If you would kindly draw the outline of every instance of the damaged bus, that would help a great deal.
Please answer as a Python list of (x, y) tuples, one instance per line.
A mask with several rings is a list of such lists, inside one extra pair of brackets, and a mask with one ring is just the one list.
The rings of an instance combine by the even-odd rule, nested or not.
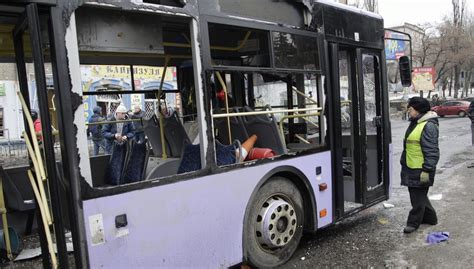
[[(49, 230), (54, 227), (58, 253), (57, 262), (53, 261), (54, 251), (48, 256), (48, 246), (43, 242), (43, 265), (69, 268), (64, 235), (65, 228), (72, 231), (75, 267), (83, 268), (229, 267), (243, 263), (262, 268), (276, 267), (289, 260), (297, 248), (303, 233), (316, 231), (387, 199), (389, 194), (392, 153), (384, 45), (383, 19), (378, 15), (329, 1), (134, 0), (126, 1), (87, 1), (25, 0), (1, 5), (0, 23), (5, 32), (6, 47), (0, 51), (2, 62), (16, 62), (25, 121), (31, 108), (25, 64), (32, 63), (42, 125), (42, 149), (29, 151), (35, 167), (25, 167), (33, 174), (48, 181), (50, 195), (37, 196), (37, 204), (46, 214), (38, 221)], [(111, 152), (93, 156), (89, 149), (88, 128), (93, 125), (123, 129), (130, 125), (144, 133), (145, 140), (115, 138), (119, 131), (108, 140), (112, 148)], [(114, 117), (121, 113), (120, 104), (128, 109), (138, 107), (145, 112), (139, 119)], [(95, 106), (104, 117), (103, 121), (87, 123)], [(49, 95), (46, 86), (47, 72), (51, 72), (54, 82)], [(40, 187), (45, 181), (30, 181)], [(48, 127), (56, 122), (57, 132)], [(60, 147), (60, 154), (55, 154), (54, 147)], [(37, 139), (26, 132), (32, 142)], [(44, 174), (35, 171), (44, 168)]]

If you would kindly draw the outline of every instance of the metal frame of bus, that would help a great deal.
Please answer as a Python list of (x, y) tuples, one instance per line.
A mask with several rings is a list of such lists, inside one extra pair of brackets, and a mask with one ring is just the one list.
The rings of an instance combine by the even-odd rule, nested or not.
[[(131, 192), (185, 181), (213, 173), (223, 173), (246, 165), (237, 165), (230, 168), (210, 169), (209, 164), (199, 172), (171, 177), (166, 182), (158, 181), (145, 182), (128, 186), (120, 186), (110, 189), (94, 190), (85, 185), (80, 163), (80, 155), (77, 150), (78, 146), (75, 111), (81, 102), (74, 90), (73, 82), (69, 79), (72, 72), (79, 70), (70, 70), (68, 50), (73, 49), (68, 38), (71, 15), (79, 5), (79, 0), (69, 3), (41, 0), (43, 1), (21, 1), (29, 4), (26, 8), (26, 16), (20, 19), (19, 29), (23, 29), (27, 26), (31, 27), (33, 54), (37, 74), (41, 77), (41, 72), (43, 59), (35, 48), (41, 47), (37, 4), (42, 6), (41, 12), (47, 12), (49, 33), (50, 48), (58, 110), (62, 112), (58, 115), (60, 130), (62, 161), (64, 176), (69, 184), (70, 207), (75, 253), (76, 267), (89, 267), (89, 263), (83, 206), (83, 200)], [(340, 97), (331, 90), (339, 87), (334, 75), (337, 74), (337, 53), (339, 45), (361, 48), (372, 48), (378, 50), (382, 57), (381, 74), (383, 110), (384, 118), (383, 129), (389, 133), (390, 125), (388, 118), (388, 97), (385, 91), (386, 87), (383, 53), (383, 46), (348, 39), (341, 36), (319, 33), (281, 26), (276, 23), (259, 21), (254, 19), (239, 20), (232, 16), (215, 13), (201, 15), (197, 1), (189, 1), (184, 8), (155, 5), (144, 5), (139, 8), (144, 12), (173, 15), (177, 14), (189, 18), (192, 40), (195, 83), (200, 90), (205, 88), (205, 72), (211, 70), (254, 71), (268, 71), (273, 69), (237, 67), (213, 67), (210, 62), (209, 40), (207, 28), (207, 23), (212, 22), (251, 27), (267, 30), (274, 30), (318, 37), (321, 70), (320, 74), (326, 77), (327, 96), (330, 103), (327, 115), (329, 120), (340, 118), (340, 110), (337, 106)], [(329, 139), (329, 143), (324, 148), (305, 152), (306, 155), (327, 150), (332, 152), (332, 166), (333, 198), (332, 223), (380, 201), (388, 198), (388, 183), (384, 189), (384, 195), (347, 215), (339, 210), (344, 198), (339, 196), (342, 188), (337, 179), (342, 175), (340, 155), (340, 148), (334, 139)], [(53, 212), (56, 219), (55, 226), (58, 233), (64, 231), (60, 220), (61, 210), (57, 188), (58, 180), (53, 162), (47, 162), (48, 172), (51, 176), (51, 184)], [(201, 139), (201, 148), (203, 164), (214, 162), (214, 147), (208, 145), (213, 143), (213, 138), (206, 134), (207, 126), (212, 126), (210, 118), (201, 122)], [(23, 48), (17, 43), (16, 49), (20, 83), (23, 93), (27, 89), (24, 65), (25, 59), (19, 56)], [(44, 133), (46, 158), (54, 161), (52, 135), (46, 127)], [(58, 236), (58, 249), (61, 267), (68, 268), (65, 245)], [(282, 166), (268, 172), (266, 176), (260, 179), (253, 195), (269, 176), (282, 171), (291, 171), (292, 167)], [(109, 7), (130, 11), (135, 10), (135, 4), (110, 2)], [(40, 94), (40, 109), (43, 115), (47, 115), (47, 101), (44, 94)], [(340, 131), (336, 119), (336, 124), (329, 124), (328, 129), (329, 138)], [(197, 104), (205, 105), (207, 95), (205, 90)], [(313, 210), (313, 230), (317, 229), (316, 210)], [(279, 69), (275, 71), (297, 74), (297, 70)], [(42, 92), (44, 81), (37, 80), (39, 92)], [(390, 136), (385, 135), (384, 145), (390, 145)], [(49, 126), (49, 119), (45, 116), (43, 126)], [(204, 107), (200, 107), (199, 112), (207, 116)], [(389, 152), (385, 151), (384, 160), (389, 160)], [(308, 189), (311, 184), (306, 178), (304, 183)], [(291, 159), (291, 156), (282, 156), (279, 160)], [(315, 201), (314, 194), (310, 193), (310, 200)], [(45, 257), (43, 265), (48, 267), (48, 262)], [(384, 171), (388, 171), (389, 167), (385, 164)], [(15, 33), (20, 33), (16, 28)]]

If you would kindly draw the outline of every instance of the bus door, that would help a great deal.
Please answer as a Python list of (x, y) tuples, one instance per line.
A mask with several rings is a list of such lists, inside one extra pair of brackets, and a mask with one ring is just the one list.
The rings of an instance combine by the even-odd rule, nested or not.
[[(26, 6), (25, 11), (15, 26), (13, 32), (13, 38), (15, 50), (15, 58), (21, 95), (29, 109), (29, 99), (28, 78), (26, 66), (26, 62), (31, 61), (34, 67), (34, 76), (36, 87), (36, 93), (38, 97), (38, 106), (41, 119), (41, 125), (43, 138), (42, 149), (43, 156), (46, 167), (46, 174), (48, 177), (48, 183), (50, 199), (52, 206), (52, 216), (55, 233), (56, 243), (58, 247), (58, 268), (67, 268), (68, 261), (65, 237), (59, 235), (64, 235), (65, 227), (63, 221), (64, 203), (60, 202), (62, 198), (61, 194), (62, 190), (60, 184), (55, 161), (54, 140), (51, 125), (53, 114), (48, 104), (52, 104), (48, 97), (48, 92), (45, 68), (45, 62), (44, 51), (49, 52), (50, 56), (55, 57), (49, 48), (45, 49), (44, 47), (42, 32), (40, 26), (40, 16), (46, 16), (44, 12), (40, 14), (38, 6), (34, 3)], [(48, 251), (45, 232), (40, 228), (38, 228), (43, 256), (43, 265), (46, 269), (50, 267), (49, 263), (52, 258), (48, 258)], [(38, 227), (42, 227), (43, 220), (38, 217)], [(76, 253), (81, 250), (74, 244)], [(35, 137), (28, 136), (32, 139), (37, 139)], [(27, 113), (24, 109), (22, 113)]]
[(358, 104), (360, 116), (359, 120), (360, 134), (360, 161), (362, 182), (362, 200), (365, 205), (386, 197), (384, 184), (389, 182), (385, 182), (383, 170), (384, 170), (384, 155), (383, 130), (382, 103), (383, 105), (382, 93), (381, 55), (379, 51), (373, 51), (357, 49), (358, 83)]
[(336, 126), (335, 140), (342, 143), (335, 143), (336, 147), (342, 147), (335, 150), (335, 154), (342, 155), (336, 157), (343, 168), (338, 170), (340, 175), (337, 181), (338, 200), (336, 202), (339, 212), (343, 211), (344, 215), (386, 196), (382, 174), (383, 169), (382, 116), (380, 53), (331, 44), (331, 58), (333, 62), (333, 83), (334, 93), (339, 95), (335, 117), (339, 117), (334, 122)]

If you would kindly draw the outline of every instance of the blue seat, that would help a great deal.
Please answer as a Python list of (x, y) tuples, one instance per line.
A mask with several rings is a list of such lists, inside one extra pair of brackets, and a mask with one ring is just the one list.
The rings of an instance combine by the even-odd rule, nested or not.
[(118, 185), (122, 184), (122, 177), (124, 169), (126, 163), (128, 147), (129, 147), (129, 143), (124, 143), (120, 144), (116, 142), (114, 142), (111, 156), (108, 163), (106, 170), (105, 177), (105, 183), (112, 185)]
[(146, 141), (140, 143), (132, 139), (127, 161), (125, 167), (123, 178), (123, 183), (128, 183), (137, 182), (143, 180), (148, 158), (148, 152), (147, 145)]

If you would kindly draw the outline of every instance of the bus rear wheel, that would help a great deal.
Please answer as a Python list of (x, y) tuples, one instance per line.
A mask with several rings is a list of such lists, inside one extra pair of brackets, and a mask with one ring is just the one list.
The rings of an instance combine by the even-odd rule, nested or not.
[(288, 261), (296, 250), (302, 236), (304, 219), (303, 200), (301, 195), (296, 185), (286, 178), (280, 177), (274, 177), (262, 186), (254, 199), (251, 203), (244, 226), (244, 247), (246, 259), (253, 265), (259, 268), (270, 268), (281, 265)]

